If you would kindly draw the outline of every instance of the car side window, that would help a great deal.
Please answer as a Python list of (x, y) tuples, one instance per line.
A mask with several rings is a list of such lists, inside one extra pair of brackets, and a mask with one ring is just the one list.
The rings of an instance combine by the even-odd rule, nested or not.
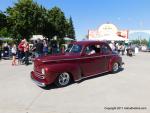
[(90, 55), (100, 53), (100, 45), (90, 45), (86, 47), (85, 52), (86, 55)]
[(70, 44), (66, 50), (65, 51), (65, 52), (70, 53), (80, 53), (82, 49), (82, 46), (77, 44)]
[(102, 45), (101, 48), (101, 53), (107, 54), (111, 52), (110, 48), (106, 45)]

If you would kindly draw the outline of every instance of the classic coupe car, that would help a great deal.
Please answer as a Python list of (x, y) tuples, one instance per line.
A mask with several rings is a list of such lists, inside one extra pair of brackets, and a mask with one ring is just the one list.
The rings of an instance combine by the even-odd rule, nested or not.
[(67, 50), (62, 54), (50, 55), (36, 58), (34, 61), (34, 69), (31, 73), (31, 77), (34, 82), (40, 87), (44, 87), (53, 83), (54, 83), (59, 87), (67, 86), (71, 81), (80, 81), (81, 79), (93, 76), (107, 72), (111, 72), (116, 73), (122, 65), (122, 58), (117, 54), (113, 52), (107, 43), (98, 41), (80, 41), (78, 42), (74, 42), (69, 45)]

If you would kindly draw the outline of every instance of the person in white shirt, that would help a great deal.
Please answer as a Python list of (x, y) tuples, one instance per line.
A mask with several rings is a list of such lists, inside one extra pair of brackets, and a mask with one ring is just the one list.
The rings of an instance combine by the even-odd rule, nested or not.
[(88, 55), (91, 55), (96, 53), (95, 50), (91, 50)]
[(109, 45), (113, 52), (114, 50), (115, 52), (115, 46), (113, 42), (112, 41)]
[(92, 46), (91, 45), (90, 50), (88, 54), (89, 55), (95, 54), (96, 53), (95, 48), (96, 47)]
[(13, 66), (16, 65), (16, 57), (17, 49), (15, 43), (12, 47), (11, 51), (12, 53), (12, 64)]

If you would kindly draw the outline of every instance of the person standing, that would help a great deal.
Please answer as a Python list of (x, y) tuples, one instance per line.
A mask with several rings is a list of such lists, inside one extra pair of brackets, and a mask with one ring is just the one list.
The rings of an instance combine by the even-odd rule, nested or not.
[(115, 52), (115, 46), (114, 42), (110, 42), (110, 44), (109, 45), (113, 52), (114, 50)]
[(61, 53), (65, 53), (65, 46), (63, 44), (61, 47)]
[(35, 45), (35, 56), (36, 58), (42, 56), (43, 54), (43, 48), (44, 46), (41, 40), (39, 38), (37, 42)]
[(28, 65), (29, 63), (29, 58), (28, 60), (29, 54), (29, 44), (26, 39), (23, 40), (25, 41), (23, 47), (24, 47), (25, 59), (25, 64)]
[(23, 40), (19, 43), (18, 48), (18, 62), (20, 65), (23, 61), (22, 60), (25, 55), (24, 52), (24, 44), (25, 40)]
[(47, 55), (48, 53), (48, 44), (46, 40), (43, 40), (43, 51), (44, 55)]
[(31, 49), (33, 57), (34, 59), (36, 55), (35, 49), (36, 51), (36, 47), (37, 41), (36, 39), (33, 43), (33, 47)]
[(123, 44), (121, 44), (121, 51), (122, 55), (124, 55), (125, 49), (125, 45)]
[(15, 43), (12, 47), (11, 51), (12, 53), (12, 66), (16, 65), (16, 57), (17, 49)]

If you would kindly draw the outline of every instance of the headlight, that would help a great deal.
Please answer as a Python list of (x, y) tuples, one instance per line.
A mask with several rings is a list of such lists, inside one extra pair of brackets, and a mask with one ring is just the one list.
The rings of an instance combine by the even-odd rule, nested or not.
[(45, 74), (45, 69), (43, 68), (42, 67), (41, 71), (44, 76)]

